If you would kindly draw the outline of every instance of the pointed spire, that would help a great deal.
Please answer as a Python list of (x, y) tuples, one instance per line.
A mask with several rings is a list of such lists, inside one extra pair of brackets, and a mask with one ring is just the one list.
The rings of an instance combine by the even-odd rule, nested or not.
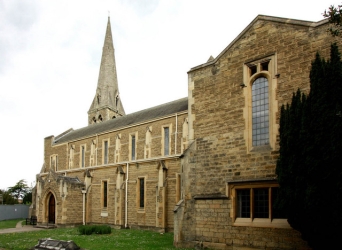
[(99, 122), (111, 119), (116, 117), (125, 115), (124, 109), (120, 99), (118, 85), (116, 66), (114, 53), (114, 49), (110, 21), (110, 17), (108, 17), (108, 21), (102, 54), (101, 63), (97, 87), (96, 93), (92, 103), (88, 112), (88, 116), (89, 124), (96, 122)]

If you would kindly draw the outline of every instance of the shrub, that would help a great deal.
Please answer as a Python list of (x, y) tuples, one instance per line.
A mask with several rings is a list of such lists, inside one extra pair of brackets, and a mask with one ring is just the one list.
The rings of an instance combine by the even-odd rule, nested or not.
[(85, 235), (91, 235), (92, 233), (99, 234), (111, 234), (111, 227), (108, 225), (81, 225), (83, 226), (79, 226), (78, 229), (79, 233)]

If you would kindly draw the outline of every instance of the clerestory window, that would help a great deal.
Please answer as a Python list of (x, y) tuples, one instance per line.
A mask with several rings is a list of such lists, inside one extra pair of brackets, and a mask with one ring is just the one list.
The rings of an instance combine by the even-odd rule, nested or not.
[(108, 156), (109, 141), (107, 140), (106, 139), (103, 143), (103, 164), (108, 164), (108, 158), (109, 154)]
[(136, 139), (135, 135), (132, 135), (131, 138), (131, 160), (135, 160), (135, 155), (136, 143)]
[(164, 127), (164, 156), (170, 155), (169, 154), (169, 146), (170, 140), (169, 131), (169, 127)]

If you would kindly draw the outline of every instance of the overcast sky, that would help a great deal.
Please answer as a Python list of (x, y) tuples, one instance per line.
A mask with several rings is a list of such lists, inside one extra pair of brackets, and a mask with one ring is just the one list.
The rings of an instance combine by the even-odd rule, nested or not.
[(322, 14), (331, 4), (338, 5), (338, 1), (289, 0), (285, 1), (247, 0), (242, 1), (220, 0), (148, 0), (74, 1), (52, 0), (48, 1), (0, 0), (0, 115), (1, 119), (0, 166), (0, 189), (7, 189), (21, 179), (25, 179), (30, 187), (35, 184), (35, 175), (40, 172), (43, 162), (43, 145), (45, 137), (59, 134), (70, 128), (78, 129), (87, 125), (87, 114), (96, 90), (101, 56), (108, 16), (110, 15), (117, 67), (120, 94), (126, 113), (130, 113), (181, 98), (187, 96), (187, 72), (190, 68), (206, 62), (211, 55), (215, 57), (259, 14), (311, 21), (323, 20)]

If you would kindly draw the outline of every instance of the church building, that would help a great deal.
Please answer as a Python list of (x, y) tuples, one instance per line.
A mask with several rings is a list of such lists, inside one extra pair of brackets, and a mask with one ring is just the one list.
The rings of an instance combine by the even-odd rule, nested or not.
[(68, 226), (80, 224), (107, 224), (124, 228), (153, 228), (160, 231), (171, 230), (173, 226), (173, 208), (180, 199), (181, 192), (180, 188), (181, 156), (187, 146), (188, 130), (187, 112), (188, 106), (187, 97), (131, 114), (125, 114), (124, 107), (121, 101), (118, 85), (110, 20), (108, 19), (107, 27), (103, 49), (100, 70), (96, 92), (88, 112), (88, 126), (75, 130), (71, 129), (57, 136), (46, 137), (44, 141), (44, 164), (41, 172), (37, 175), (35, 201), (35, 212), (38, 218), (38, 224), (53, 224), (57, 226)]
[(108, 19), (97, 88), (88, 113), (88, 126), (75, 130), (71, 129), (59, 135), (45, 138), (44, 155), (44, 165), (37, 177), (34, 199), (34, 212), (38, 218), (38, 224), (53, 224), (59, 227), (86, 224), (106, 224), (119, 228), (137, 228), (174, 232), (174, 245), (178, 247), (200, 247), (214, 249), (309, 249), (307, 243), (301, 239), (300, 233), (290, 227), (285, 216), (273, 206), (279, 187), (275, 171), (279, 150), (279, 118), (281, 106), (291, 102), (292, 95), (298, 88), (307, 93), (310, 87), (309, 76), (311, 65), (317, 51), (323, 57), (328, 58), (331, 43), (339, 41), (327, 32), (329, 22), (325, 20), (314, 22), (259, 15), (215, 58), (210, 57), (208, 61), (191, 69), (188, 73), (188, 97), (130, 114), (125, 114), (119, 91), (110, 23)]
[(317, 52), (324, 58), (329, 58), (331, 43), (336, 42), (341, 46), (341, 39), (332, 37), (328, 31), (329, 25), (328, 20), (313, 22), (259, 15), (215, 58), (211, 58), (206, 62), (190, 69), (188, 73), (188, 98), (189, 146), (182, 158), (182, 190), (184, 197), (175, 210), (174, 241), (175, 246), (197, 246), (216, 249), (309, 249), (307, 243), (301, 239), (300, 233), (291, 228), (285, 216), (273, 206), (279, 187), (276, 172), (276, 164), (279, 154), (279, 119), (281, 106), (291, 102), (293, 93), (299, 89), (307, 94), (310, 87), (310, 74), (311, 64)]

